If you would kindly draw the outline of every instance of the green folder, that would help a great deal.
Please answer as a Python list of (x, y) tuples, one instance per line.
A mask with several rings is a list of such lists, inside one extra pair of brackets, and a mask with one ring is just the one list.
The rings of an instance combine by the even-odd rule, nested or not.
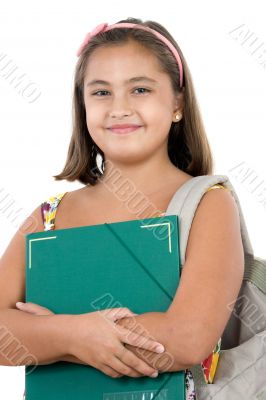
[[(150, 312), (166, 312), (173, 299), (180, 280), (180, 265), (178, 215), (171, 215), (140, 220), (126, 221), (32, 233), (26, 236), (26, 302), (33, 302), (48, 308), (57, 314), (81, 314), (116, 307), (127, 307), (132, 311), (139, 314)], [(157, 378), (146, 377), (134, 378), (127, 376), (113, 378), (90, 366), (60, 361), (52, 364), (44, 365), (27, 365), (25, 369), (26, 400), (148, 400), (152, 399), (163, 400), (185, 400), (185, 371), (169, 372), (160, 373)]]

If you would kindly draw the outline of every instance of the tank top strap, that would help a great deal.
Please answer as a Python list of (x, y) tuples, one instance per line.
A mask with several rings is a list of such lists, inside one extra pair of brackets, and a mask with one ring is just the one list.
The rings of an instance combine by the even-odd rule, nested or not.
[(60, 193), (54, 196), (52, 196), (48, 197), (45, 201), (41, 203), (41, 209), (42, 219), (44, 226), (44, 231), (53, 230), (55, 226), (55, 220), (56, 212), (60, 202), (61, 201), (63, 197), (67, 192), (63, 192), (65, 193)]
[(216, 184), (212, 186), (207, 189), (206, 188), (206, 192), (211, 190), (214, 189), (219, 189), (217, 188), (223, 189), (229, 191), (230, 191), (230, 189), (226, 187), (221, 184)]

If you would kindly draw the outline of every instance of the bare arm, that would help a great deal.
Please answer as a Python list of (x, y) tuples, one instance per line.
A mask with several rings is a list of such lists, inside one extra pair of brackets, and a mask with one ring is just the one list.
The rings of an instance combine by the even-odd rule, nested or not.
[[(41, 217), (40, 205), (25, 220), (14, 235), (0, 260), (0, 364), (10, 366), (21, 360), (18, 365), (26, 365), (27, 362), (35, 365), (36, 361), (40, 364), (46, 364), (55, 362), (66, 354), (62, 351), (64, 329), (62, 329), (63, 320), (67, 319), (67, 315), (44, 316), (40, 317), (35, 316), (16, 309), (16, 302), (21, 301), (25, 301), (25, 235), (34, 232), (43, 231), (43, 225)], [(25, 358), (28, 353), (28, 359)]]
[[(199, 363), (210, 355), (222, 334), (231, 314), (228, 305), (236, 300), (241, 286), (244, 270), (244, 256), (241, 238), (238, 210), (235, 201), (229, 192), (222, 190), (212, 190), (204, 195), (199, 205), (192, 223), (187, 246), (185, 262), (177, 292), (169, 308), (165, 314), (159, 313), (147, 313), (134, 317), (147, 331), (153, 337), (165, 346), (166, 351), (174, 356), (174, 363), (169, 371), (177, 371)], [(132, 318), (125, 318), (117, 322), (124, 326), (129, 325)], [(136, 348), (129, 347), (131, 351), (136, 352)]]
[(65, 330), (64, 328), (70, 319), (70, 315), (62, 315), (36, 316), (25, 312), (13, 309), (2, 309), (0, 312), (0, 365), (10, 366), (27, 365), (41, 365), (53, 363), (58, 361), (66, 355), (65, 346), (67, 346), (67, 340), (64, 335)]

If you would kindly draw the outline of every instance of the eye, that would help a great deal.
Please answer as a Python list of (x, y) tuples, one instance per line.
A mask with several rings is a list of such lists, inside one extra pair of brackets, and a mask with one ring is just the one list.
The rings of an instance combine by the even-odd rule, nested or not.
[[(143, 90), (146, 91), (144, 92), (145, 93), (145, 92), (151, 92), (151, 90), (144, 88), (141, 87), (140, 88), (136, 88), (135, 90)], [(143, 93), (143, 92), (142, 93)]]
[[(100, 95), (100, 93), (108, 93), (108, 91), (104, 90), (100, 90), (91, 94), (94, 96), (101, 97), (105, 97), (105, 95)], [(151, 90), (146, 88), (141, 87), (139, 88), (134, 89), (134, 91), (139, 90), (143, 91), (138, 94), (142, 94), (151, 92)]]
[[(92, 93), (93, 96), (97, 96), (98, 92), (99, 93), (101, 93), (106, 92), (104, 93), (108, 92), (105, 90), (101, 90), (99, 91), (98, 91), (94, 93)], [(104, 97), (102, 96), (98, 96), (99, 97)]]

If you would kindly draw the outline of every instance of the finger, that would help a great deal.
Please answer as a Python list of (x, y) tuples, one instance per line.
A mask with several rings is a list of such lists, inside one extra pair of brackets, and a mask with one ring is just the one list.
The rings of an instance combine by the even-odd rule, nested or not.
[(103, 364), (102, 368), (101, 366), (101, 371), (107, 375), (114, 378), (119, 378), (123, 376), (123, 374), (121, 374), (117, 371), (109, 366), (105, 364)]
[(127, 308), (112, 308), (114, 309), (110, 309), (102, 310), (101, 312), (104, 316), (113, 321), (115, 321), (121, 318), (136, 316), (137, 315)]
[(138, 324), (136, 319), (133, 317), (124, 317), (126, 318), (122, 318), (116, 321), (115, 322), (116, 326), (122, 326), (127, 329), (133, 331), (137, 333), (141, 333), (138, 331), (142, 329), (140, 324)]
[(112, 308), (114, 309), (110, 309), (102, 310), (103, 315), (107, 317), (113, 321), (115, 321), (121, 318), (130, 317), (137, 315), (137, 314), (134, 313), (127, 308)]
[(119, 326), (119, 330), (121, 334), (120, 339), (125, 343), (148, 350), (158, 353), (163, 353), (165, 349), (164, 350), (164, 346), (160, 343), (148, 337), (146, 337), (137, 333), (135, 333), (121, 326)]
[(42, 307), (34, 303), (29, 302), (27, 303), (17, 302), (16, 304), (17, 308), (22, 309), (24, 311), (35, 314), (36, 312), (40, 311), (41, 308)]
[[(126, 363), (118, 358), (119, 357), (114, 357), (112, 360), (112, 366), (117, 372), (121, 374), (121, 376), (128, 376), (137, 378), (145, 375), (144, 373), (141, 373), (133, 368), (132, 367), (131, 365)], [(143, 366), (142, 370), (146, 370), (144, 371), (148, 372), (148, 376), (150, 376), (153, 372), (154, 374), (154, 369), (147, 367), (149, 368), (144, 368)]]
[(23, 311), (37, 315), (45, 315), (52, 314), (54, 313), (50, 310), (37, 304), (29, 302), (25, 303), (17, 302), (15, 306)]
[[(157, 370), (152, 367), (143, 360), (139, 358), (132, 352), (131, 351), (124, 348), (124, 349), (119, 355), (115, 355), (117, 359), (124, 364), (124, 369), (120, 369), (122, 368), (121, 364), (120, 365), (116, 362), (113, 363), (113, 367), (118, 371), (119, 371), (125, 375), (132, 376), (145, 376), (150, 376), (150, 378), (153, 374), (158, 372)], [(126, 372), (125, 368), (129, 368), (128, 372), (127, 370)]]

